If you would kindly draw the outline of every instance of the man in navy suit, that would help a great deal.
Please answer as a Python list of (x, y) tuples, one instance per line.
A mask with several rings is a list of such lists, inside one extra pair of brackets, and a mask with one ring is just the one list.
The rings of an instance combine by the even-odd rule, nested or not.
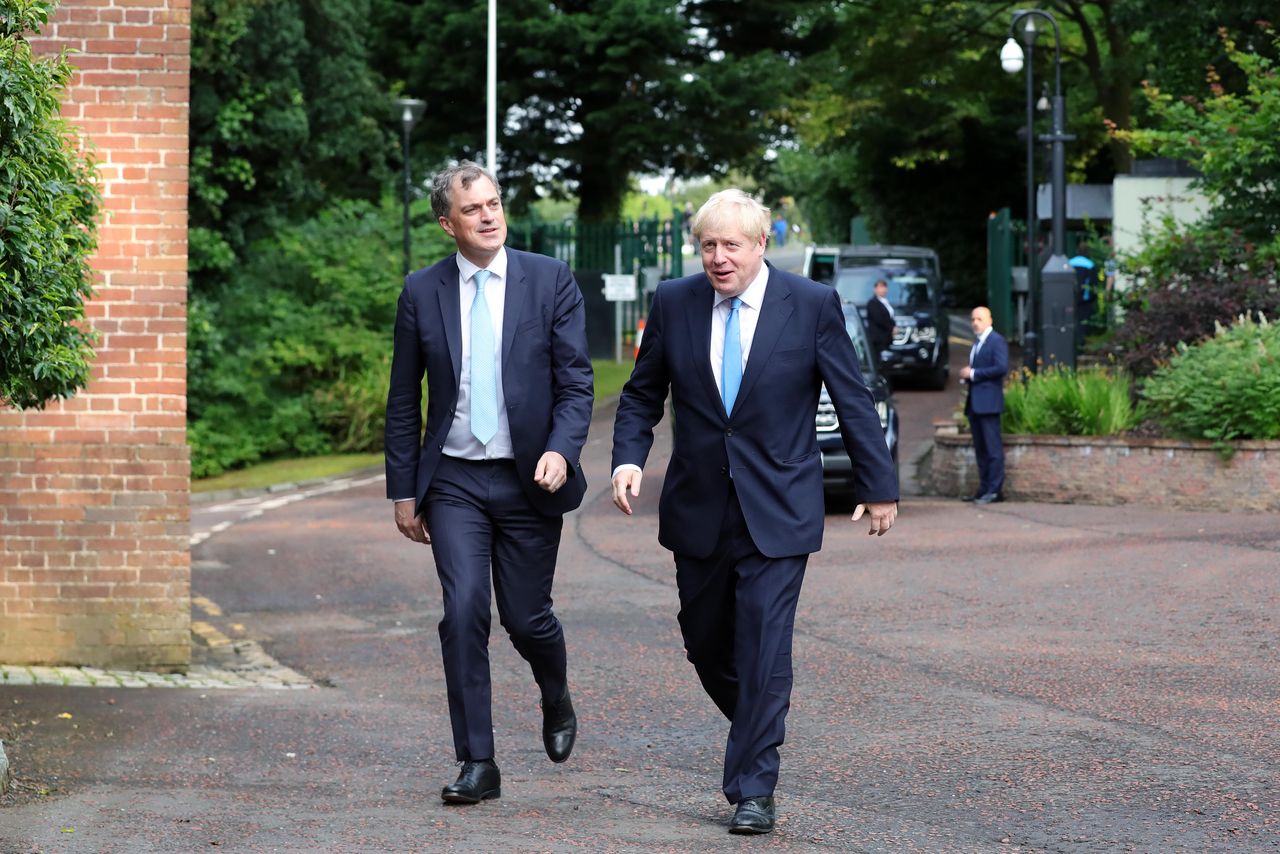
[(874, 294), (867, 304), (867, 333), (875, 362), (879, 363), (882, 352), (890, 349), (896, 328), (895, 321), (895, 313), (892, 305), (888, 300), (888, 284), (883, 278), (874, 283)]
[[(395, 502), (395, 523), (406, 538), (431, 546), (443, 593), (444, 615), (439, 627), (456, 759), (463, 764), (459, 778), (441, 791), (445, 803), (470, 804), (500, 796), (500, 772), (494, 760), (488, 644), (490, 624), (490, 577), (501, 621), (518, 653), (527, 660), (542, 694), (544, 748), (554, 762), (569, 758), (578, 725), (569, 695), (563, 630), (552, 610), (551, 590), (564, 513), (579, 506), (587, 486), (578, 460), (587, 435), (593, 403), (593, 374), (587, 351), (583, 297), (567, 266), (558, 260), (505, 248), (506, 226), (499, 187), (491, 174), (466, 160), (434, 177), (431, 199), (440, 225), (455, 241), (458, 253), (407, 277), (399, 299), (386, 418), (387, 495)], [(428, 384), (425, 436), (420, 440), (423, 373)]]
[(674, 444), (659, 504), (659, 542), (674, 553), (680, 608), (678, 619), (688, 656), (709, 696), (730, 721), (722, 790), (736, 809), (729, 828), (732, 833), (766, 833), (775, 827), (774, 793), (792, 684), (791, 655), (794, 616), (808, 555), (821, 547), (824, 523), (822, 468), (813, 421), (824, 381), (840, 418), (843, 440), (855, 468), (856, 520), (869, 513), (871, 534), (885, 534), (897, 518), (898, 485), (871, 393), (862, 379), (836, 289), (776, 269), (764, 262), (770, 211), (737, 189), (714, 194), (695, 216), (691, 226), (706, 272), (661, 284), (655, 293), (635, 368), (619, 399), (614, 433), (612, 499), (622, 512), (631, 514), (630, 498), (639, 496), (642, 474), (669, 391), (673, 401)]
[(993, 329), (990, 309), (980, 305), (971, 312), (971, 323), (976, 339), (970, 353), (969, 364), (961, 369), (960, 378), (969, 387), (964, 411), (969, 420), (981, 485), (976, 493), (963, 499), (981, 504), (1003, 501), (1004, 461), (1001, 433), (1001, 414), (1004, 408), (1003, 383), (1008, 371), (1008, 348), (1005, 339)]

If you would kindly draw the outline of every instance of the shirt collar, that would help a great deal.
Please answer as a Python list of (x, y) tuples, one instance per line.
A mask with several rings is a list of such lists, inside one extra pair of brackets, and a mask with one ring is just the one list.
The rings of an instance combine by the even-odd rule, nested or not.
[(478, 270), (483, 269), (490, 271), (493, 276), (505, 281), (507, 270), (508, 257), (504, 246), (500, 248), (496, 256), (486, 267), (482, 268), (465, 258), (461, 253), (457, 253), (456, 258), (462, 282), (470, 281)]
[(980, 344), (984, 343), (989, 336), (993, 329), (993, 327), (989, 327), (979, 335), (977, 339), (977, 343)]
[[(759, 311), (762, 305), (764, 292), (769, 278), (769, 265), (763, 262), (757, 275), (744, 291), (738, 295), (741, 299), (743, 305)], [(712, 310), (718, 308), (721, 303), (732, 298), (716, 292)]]

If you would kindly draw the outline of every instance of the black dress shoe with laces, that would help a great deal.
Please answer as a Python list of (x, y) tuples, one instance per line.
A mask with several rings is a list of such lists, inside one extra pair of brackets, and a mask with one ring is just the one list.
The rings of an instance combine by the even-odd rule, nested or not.
[(500, 787), (501, 778), (499, 768), (492, 759), (476, 761), (464, 761), (458, 778), (455, 782), (444, 787), (441, 794), (443, 801), (448, 804), (476, 804), (483, 800), (499, 798), (501, 794)]
[(974, 499), (974, 503), (980, 505), (1002, 502), (1005, 500), (1003, 494), (1000, 492), (995, 492), (986, 494)]
[(544, 720), (543, 725), (543, 735), (544, 747), (549, 758), (554, 762), (564, 762), (570, 755), (576, 739), (577, 720), (567, 687), (564, 694), (558, 702), (549, 704), (544, 700), (542, 704)]
[(752, 797), (744, 799), (738, 803), (729, 827), (730, 834), (764, 834), (773, 831), (775, 823), (775, 806), (773, 797)]

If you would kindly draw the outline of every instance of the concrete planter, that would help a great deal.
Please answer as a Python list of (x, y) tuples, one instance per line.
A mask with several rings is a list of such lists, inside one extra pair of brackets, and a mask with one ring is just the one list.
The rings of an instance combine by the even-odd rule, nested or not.
[[(1012, 435), (1004, 435), (1006, 467), (1005, 494), (1007, 498), (1045, 502), (1111, 505), (1134, 503), (1171, 508), (1228, 511), (1280, 511), (1280, 441), (1243, 441), (1235, 443), (1237, 453), (1226, 463), (1209, 442), (1166, 439)], [(958, 421), (936, 418), (933, 447), (917, 467), (917, 479), (925, 494), (957, 497), (973, 493), (979, 480), (970, 435), (959, 432)]]

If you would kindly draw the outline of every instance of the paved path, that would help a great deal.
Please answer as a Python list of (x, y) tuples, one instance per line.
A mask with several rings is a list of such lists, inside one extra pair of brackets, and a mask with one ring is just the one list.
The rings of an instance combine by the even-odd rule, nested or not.
[[(654, 543), (661, 457), (653, 462), (635, 519), (623, 519), (604, 499), (610, 417), (607, 411), (594, 427), (584, 463), (593, 484), (586, 507), (568, 519), (556, 597), (570, 646), (571, 678), (584, 729), (572, 760), (553, 766), (541, 752), (537, 695), (524, 664), (500, 636), (492, 644), (496, 724), (504, 797), (474, 808), (444, 808), (437, 792), (453, 776), (436, 629), (440, 597), (427, 551), (398, 536), (378, 481), (264, 507), (238, 505), (241, 518), (195, 547), (194, 587), (210, 608), (199, 616), (224, 637), (251, 642), (313, 684), (304, 690), (168, 690), (7, 685), (0, 689), (0, 729), (17, 772), (15, 788), (0, 804), (0, 852), (297, 851), (656, 852), (766, 850), (884, 852), (1279, 852), (1280, 684), (1276, 632), (1280, 601), (1280, 528), (1275, 517), (1011, 503), (980, 509), (955, 502), (910, 498), (889, 537), (869, 538), (841, 512), (829, 515), (826, 547), (810, 564), (797, 623), (796, 682), (779, 791), (781, 827), (767, 839), (742, 840), (724, 833), (728, 810), (718, 791), (725, 724), (702, 693), (680, 649), (670, 557)], [(943, 403), (953, 391), (903, 401), (904, 417)], [(207, 507), (196, 511), (196, 530), (219, 523)]]

